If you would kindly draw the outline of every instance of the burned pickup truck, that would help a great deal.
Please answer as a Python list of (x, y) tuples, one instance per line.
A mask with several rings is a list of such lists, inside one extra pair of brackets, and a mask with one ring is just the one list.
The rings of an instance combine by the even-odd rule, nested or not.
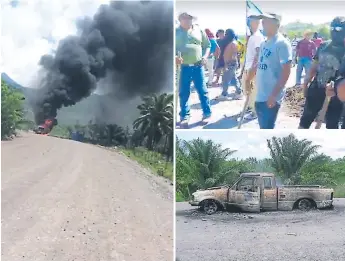
[(45, 135), (49, 133), (50, 133), (54, 126), (56, 126), (58, 123), (56, 119), (46, 119), (44, 123), (39, 125), (38, 126), (34, 131), (36, 134), (40, 134)]
[(333, 190), (316, 185), (310, 186), (277, 186), (275, 175), (268, 173), (243, 173), (233, 186), (227, 186), (215, 187), (204, 190), (199, 190), (192, 194), (193, 198), (189, 203), (193, 206), (199, 206), (208, 214), (212, 214), (219, 210), (229, 207), (236, 207), (243, 211), (254, 212), (259, 212), (262, 210), (294, 210), (292, 209), (309, 210), (315, 207), (319, 209), (332, 207), (333, 203)]

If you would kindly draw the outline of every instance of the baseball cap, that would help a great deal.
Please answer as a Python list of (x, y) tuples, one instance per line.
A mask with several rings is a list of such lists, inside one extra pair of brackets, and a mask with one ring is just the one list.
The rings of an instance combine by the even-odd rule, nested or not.
[(196, 15), (195, 17), (192, 13), (188, 12), (183, 12), (179, 14), (178, 19), (181, 20), (179, 19), (189, 17), (191, 19), (196, 20)]
[(282, 17), (280, 15), (272, 13), (262, 13), (264, 14), (250, 16), (253, 18), (262, 19), (272, 19), (276, 20), (280, 23), (282, 19)]

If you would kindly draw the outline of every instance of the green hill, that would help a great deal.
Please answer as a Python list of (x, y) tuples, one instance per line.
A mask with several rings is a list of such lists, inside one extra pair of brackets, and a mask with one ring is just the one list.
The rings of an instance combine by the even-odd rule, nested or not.
[(298, 21), (290, 23), (289, 23), (285, 25), (281, 26), (281, 31), (285, 33), (291, 38), (295, 35), (298, 37), (303, 37), (303, 33), (307, 30), (309, 30), (313, 32), (318, 32), (320, 36), (326, 40), (330, 38), (330, 23), (316, 24), (309, 23), (305, 23)]

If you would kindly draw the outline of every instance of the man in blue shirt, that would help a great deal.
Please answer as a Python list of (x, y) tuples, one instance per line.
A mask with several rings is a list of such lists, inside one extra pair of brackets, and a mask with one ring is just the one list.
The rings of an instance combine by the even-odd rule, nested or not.
[(260, 129), (274, 129), (278, 113), (285, 94), (285, 86), (289, 78), (291, 70), (292, 54), (292, 50), (291, 45), (285, 37), (278, 32), (280, 25), (281, 17), (275, 14), (264, 14), (257, 17), (263, 19), (262, 24), (267, 37), (267, 40), (261, 44), (257, 64), (256, 82), (257, 86), (257, 93), (255, 107), (257, 113)]

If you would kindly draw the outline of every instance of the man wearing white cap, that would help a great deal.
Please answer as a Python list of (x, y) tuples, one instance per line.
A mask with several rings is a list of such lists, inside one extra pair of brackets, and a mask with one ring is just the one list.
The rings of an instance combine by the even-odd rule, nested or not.
[(209, 56), (211, 44), (205, 32), (197, 26), (192, 24), (196, 17), (187, 12), (183, 12), (179, 17), (180, 26), (176, 30), (175, 42), (176, 46), (176, 54), (180, 53), (182, 57), (176, 56), (176, 63), (181, 65), (179, 88), (180, 108), (180, 119), (182, 125), (187, 124), (190, 116), (190, 109), (188, 103), (191, 90), (191, 81), (193, 81), (195, 89), (198, 93), (203, 113), (203, 121), (207, 121), (211, 116), (210, 102), (208, 95), (208, 90), (206, 84), (204, 72), (204, 66)]
[(256, 17), (263, 20), (262, 21), (263, 28), (267, 38), (267, 40), (262, 43), (260, 47), (258, 62), (257, 66), (256, 81), (257, 92), (255, 105), (255, 109), (257, 114), (259, 125), (261, 129), (274, 129), (279, 109), (284, 97), (285, 91), (285, 86), (289, 78), (291, 70), (292, 54), (292, 50), (291, 45), (288, 41), (279, 31), (281, 20), (281, 16), (274, 14), (263, 14)]
[(242, 85), (246, 95), (249, 95), (249, 99), (248, 106), (250, 114), (247, 115), (246, 119), (251, 120), (256, 118), (255, 107), (256, 91), (255, 81), (255, 77), (259, 53), (262, 42), (264, 42), (264, 37), (260, 31), (259, 28), (260, 23), (260, 19), (250, 16), (250, 28), (251, 34), (248, 40), (247, 45), (245, 61), (244, 70), (243, 74), (242, 79), (243, 80)]

